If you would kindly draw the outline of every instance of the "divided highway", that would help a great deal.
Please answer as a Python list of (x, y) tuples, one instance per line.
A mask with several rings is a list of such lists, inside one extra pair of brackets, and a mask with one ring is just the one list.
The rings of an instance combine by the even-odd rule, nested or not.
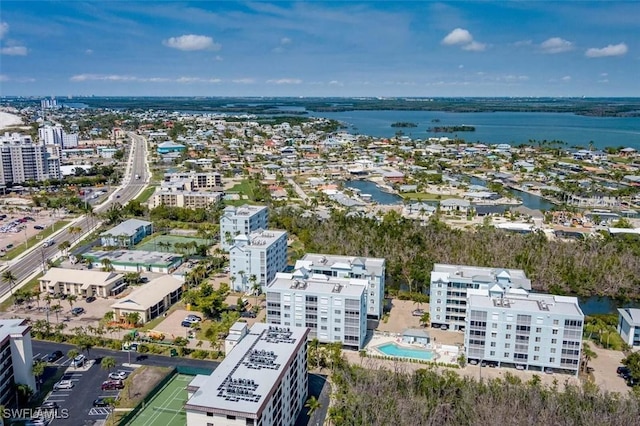
[[(148, 183), (150, 177), (147, 171), (147, 148), (145, 138), (129, 133), (133, 140), (129, 154), (127, 170), (120, 189), (110, 196), (108, 200), (94, 209), (96, 215), (105, 212), (113, 203), (125, 204), (136, 196)], [(50, 247), (43, 247), (43, 241), (39, 242), (38, 247), (22, 257), (11, 262), (10, 266), (2, 271), (11, 271), (16, 279), (14, 287), (36, 271), (42, 269), (43, 261), (53, 256), (59, 251), (57, 247), (63, 241), (72, 241), (83, 238), (98, 222), (98, 218), (85, 215), (73, 224), (83, 230), (78, 234), (72, 235), (67, 228), (53, 238), (56, 242)], [(0, 298), (10, 292), (10, 287), (8, 283), (0, 280)], [(140, 179), (135, 179), (137, 174)]]

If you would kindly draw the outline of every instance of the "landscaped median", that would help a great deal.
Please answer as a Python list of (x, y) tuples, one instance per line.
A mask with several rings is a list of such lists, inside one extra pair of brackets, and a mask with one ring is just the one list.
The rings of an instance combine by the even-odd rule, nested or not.
[(141, 203), (146, 203), (156, 190), (156, 186), (147, 186), (135, 199), (135, 200), (140, 202)]

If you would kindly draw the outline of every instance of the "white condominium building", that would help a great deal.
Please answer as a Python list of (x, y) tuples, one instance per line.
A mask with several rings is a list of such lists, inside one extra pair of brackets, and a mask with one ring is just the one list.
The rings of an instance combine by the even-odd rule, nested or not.
[(218, 172), (181, 172), (179, 173), (166, 173), (164, 176), (164, 182), (172, 182), (178, 180), (191, 180), (194, 189), (200, 190), (202, 189), (218, 191), (222, 191), (223, 188), (222, 177)]
[(78, 133), (66, 133), (60, 124), (53, 125), (49, 124), (45, 124), (38, 128), (38, 137), (41, 144), (48, 145), (58, 145), (65, 149), (70, 148), (74, 148), (78, 146)]
[(366, 279), (368, 283), (365, 294), (365, 298), (367, 302), (367, 317), (378, 319), (382, 317), (384, 305), (385, 283), (385, 259), (381, 258), (374, 258), (321, 254), (306, 254), (304, 257), (296, 262), (295, 269), (303, 269), (313, 274), (321, 274), (332, 277), (341, 277), (362, 279)]
[(431, 273), (430, 294), (430, 319), (433, 326), (456, 330), (464, 330), (467, 308), (467, 290), (472, 289), (484, 289), (488, 290), (503, 289), (522, 289), (526, 291), (531, 290), (531, 283), (522, 270), (468, 266), (458, 265), (435, 264)]
[(469, 290), (465, 334), (465, 348), (467, 359), (507, 366), (514, 366), (536, 371), (556, 370), (578, 375), (580, 362), (584, 316), (575, 297), (557, 296), (545, 294), (528, 294), (522, 290), (482, 290)]
[(247, 235), (242, 234), (235, 237), (234, 244), (230, 249), (230, 279), (234, 290), (245, 292), (253, 291), (253, 284), (260, 285), (262, 289), (275, 277), (276, 273), (284, 271), (287, 265), (287, 232), (278, 230), (264, 230), (260, 229)]
[(210, 376), (197, 375), (187, 387), (188, 400), (185, 405), (186, 426), (293, 426), (308, 396), (307, 343), (308, 329), (300, 327), (278, 327), (257, 322), (240, 340)]
[(310, 330), (310, 338), (316, 338), (323, 343), (342, 342), (343, 346), (353, 349), (362, 349), (365, 343), (367, 330), (366, 300), (365, 292), (369, 283), (364, 279), (330, 277), (323, 274), (311, 274), (303, 270), (297, 270), (292, 273), (279, 273), (274, 280), (270, 282), (266, 289), (267, 311), (266, 323), (284, 326), (307, 326)]
[[(0, 175), (0, 185), (9, 185), (20, 184), (29, 181), (42, 181), (49, 178), (48, 161), (48, 154), (45, 146), (40, 144), (34, 144), (29, 136), (19, 134), (15, 133), (10, 135), (7, 133), (2, 137), (0, 137), (0, 156), (1, 160)], [(54, 174), (59, 175), (59, 170)]]
[(204, 192), (182, 191), (157, 190), (150, 199), (149, 204), (149, 208), (155, 208), (162, 205), (169, 207), (176, 207), (194, 209), (200, 208), (205, 209), (218, 203), (222, 199), (223, 193), (221, 192)]
[(220, 245), (222, 250), (228, 251), (234, 242), (234, 238), (239, 234), (243, 234), (247, 235), (255, 231), (268, 228), (268, 210), (266, 206), (260, 206), (244, 205), (240, 207), (229, 206), (225, 208), (220, 220)]
[(25, 384), (35, 391), (36, 387), (35, 377), (32, 372), (33, 357), (30, 332), (31, 328), (25, 319), (4, 319), (0, 321), (0, 406), (7, 407), (14, 407), (16, 402), (16, 394), (15, 385), (20, 384)]

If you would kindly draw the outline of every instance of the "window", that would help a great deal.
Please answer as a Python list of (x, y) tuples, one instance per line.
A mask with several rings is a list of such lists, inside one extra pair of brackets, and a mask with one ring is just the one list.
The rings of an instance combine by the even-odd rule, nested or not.
[(506, 324), (506, 329), (509, 330), (513, 329), (512, 328), (512, 325), (508, 324), (507, 326)]
[(550, 353), (556, 353), (556, 348), (551, 348), (550, 351)]
[(557, 335), (558, 333), (558, 329), (553, 329), (552, 332), (553, 335)]
[(509, 349), (510, 347), (510, 343), (505, 343), (505, 349)]
[(340, 332), (341, 330), (341, 328), (339, 327), (335, 327), (334, 330), (336, 332)]
[(505, 352), (504, 355), (505, 358), (507, 358), (511, 355), (510, 354), (509, 352)]
[(498, 327), (497, 323), (492, 323), (492, 327), (493, 329), (497, 329), (497, 325)]
[(495, 351), (490, 351), (490, 356), (495, 356)]
[(506, 334), (505, 337), (506, 339), (510, 339), (511, 338), (511, 334)]
[(206, 413), (208, 417), (212, 417), (215, 415), (213, 413), (209, 412)]
[(538, 355), (534, 355), (533, 359), (534, 361), (538, 361), (539, 360), (539, 356)]
[(556, 344), (557, 342), (557, 338), (556, 340), (555, 338), (551, 340), (552, 345), (553, 344)]
[(437, 291), (437, 295), (440, 296), (442, 295), (442, 291)]
[(534, 349), (535, 352), (539, 352), (540, 348), (539, 346), (535, 346)]
[(550, 357), (549, 360), (550, 363), (555, 363), (555, 359), (554, 357)]
[(336, 315), (340, 315), (341, 314), (341, 310), (334, 310), (334, 312)]
[(491, 334), (491, 338), (495, 338), (497, 337), (497, 333), (496, 332), (492, 332)]
[(554, 319), (553, 321), (553, 325), (559, 325), (559, 321), (558, 319)]
[(327, 330), (327, 326), (324, 325), (320, 327), (322, 331), (323, 330)]
[(541, 340), (541, 338), (539, 337), (535, 337), (535, 342), (540, 342)]
[(492, 347), (496, 347), (496, 342), (491, 342), (490, 345)]
[(542, 329), (539, 327), (536, 328), (536, 333), (541, 333)]

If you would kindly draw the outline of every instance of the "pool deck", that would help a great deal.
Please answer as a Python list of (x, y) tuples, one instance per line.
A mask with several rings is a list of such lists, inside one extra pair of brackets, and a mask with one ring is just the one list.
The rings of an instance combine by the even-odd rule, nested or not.
[(457, 359), (459, 355), (458, 347), (436, 344), (423, 345), (421, 344), (409, 344), (402, 342), (402, 335), (398, 333), (383, 333), (374, 335), (365, 348), (367, 355), (374, 356), (391, 357), (378, 349), (379, 346), (389, 343), (393, 343), (402, 348), (418, 350), (429, 350), (434, 352), (434, 357), (430, 360), (426, 360), (419, 358), (393, 357), (402, 360), (409, 360), (407, 359), (429, 362), (434, 362), (452, 364), (457, 364)]

